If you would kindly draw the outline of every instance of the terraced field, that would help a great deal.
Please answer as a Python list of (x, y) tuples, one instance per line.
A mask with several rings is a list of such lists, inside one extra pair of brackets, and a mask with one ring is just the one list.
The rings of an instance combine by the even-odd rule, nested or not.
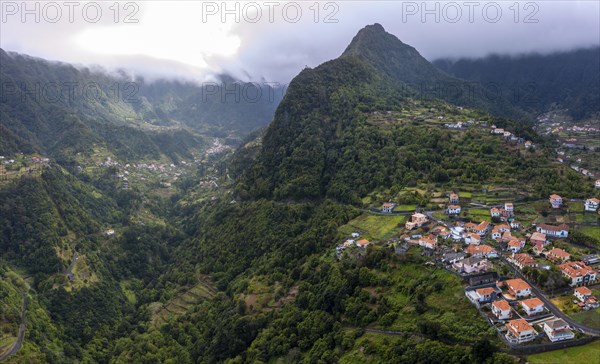
[(201, 282), (196, 285), (186, 290), (182, 291), (170, 300), (164, 305), (157, 303), (152, 304), (150, 308), (153, 312), (151, 322), (155, 325), (159, 326), (165, 323), (170, 319), (184, 314), (196, 304), (202, 300), (209, 299), (215, 295), (217, 291), (213, 286), (206, 282)]

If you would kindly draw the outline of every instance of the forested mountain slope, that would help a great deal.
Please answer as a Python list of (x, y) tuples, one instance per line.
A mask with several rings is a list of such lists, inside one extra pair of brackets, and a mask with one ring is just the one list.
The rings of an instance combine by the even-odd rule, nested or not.
[(223, 75), (220, 81), (201, 83), (166, 81), (150, 82), (124, 74), (110, 75), (101, 70), (79, 69), (67, 64), (50, 62), (0, 50), (0, 75), (3, 85), (0, 101), (0, 156), (17, 152), (42, 153), (60, 159), (66, 159), (79, 152), (88, 154), (95, 145), (106, 146), (122, 159), (133, 160), (143, 158), (158, 159), (162, 154), (174, 159), (189, 158), (193, 149), (202, 147), (205, 143), (203, 137), (222, 137), (233, 136), (239, 138), (268, 123), (281, 97), (281, 89), (262, 84), (245, 84)]

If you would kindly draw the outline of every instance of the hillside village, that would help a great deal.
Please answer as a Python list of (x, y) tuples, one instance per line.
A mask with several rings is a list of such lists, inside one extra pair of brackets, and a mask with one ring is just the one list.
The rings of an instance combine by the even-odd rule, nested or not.
[[(400, 206), (392, 201), (383, 204), (378, 211), (374, 209), (368, 212), (383, 215), (405, 216), (406, 221), (395, 236), (385, 241), (370, 241), (357, 230), (348, 239), (336, 247), (336, 257), (341, 260), (351, 256), (361, 259), (370, 245), (392, 246), (396, 254), (404, 254), (410, 249), (420, 249), (422, 255), (428, 257), (427, 265), (442, 268), (461, 278), (465, 285), (465, 294), (509, 346), (550, 343), (580, 338), (588, 334), (597, 335), (600, 328), (597, 318), (600, 308), (597, 297), (600, 292), (598, 273), (600, 261), (598, 246), (587, 249), (565, 241), (574, 230), (570, 224), (534, 222), (519, 212), (528, 210), (527, 203), (506, 202), (500, 205), (486, 206), (488, 216), (475, 220), (463, 218), (461, 212), (475, 207), (482, 211), (482, 204), (465, 202), (456, 192), (449, 192), (444, 210), (428, 211), (421, 209), (411, 212), (395, 210)], [(552, 194), (545, 203), (551, 214), (559, 216), (568, 210), (567, 205), (571, 204), (583, 207), (582, 215), (596, 216), (592, 229), (599, 230), (598, 221), (599, 200), (595, 198), (578, 201)], [(578, 318), (577, 322), (564, 312)]]
[[(581, 255), (579, 248), (568, 246), (560, 240), (568, 237), (571, 229), (568, 224), (547, 224), (543, 223), (524, 226), (520, 223), (513, 203), (507, 202), (502, 205), (489, 207), (489, 219), (478, 222), (466, 221), (457, 216), (461, 210), (461, 202), (457, 193), (449, 193), (445, 219), (436, 219), (431, 211), (413, 212), (399, 234), (399, 238), (383, 243), (394, 247), (396, 254), (404, 254), (409, 248), (422, 249), (422, 254), (431, 258), (428, 265), (441, 267), (459, 276), (466, 282), (465, 295), (488, 320), (509, 345), (523, 345), (527, 343), (557, 342), (581, 337), (585, 331), (572, 321), (567, 319), (550, 299), (544, 281), (536, 278), (535, 271), (546, 271), (553, 279), (560, 278), (550, 292), (561, 292), (563, 297), (569, 297), (580, 312), (598, 313), (598, 272), (596, 268), (600, 262), (600, 256), (596, 254)], [(375, 243), (363, 238), (359, 232), (354, 232), (349, 239), (336, 247), (336, 254), (339, 260), (346, 254), (357, 257), (364, 255), (366, 248)], [(557, 195), (551, 195), (546, 203), (554, 210), (564, 208), (564, 199)], [(597, 214), (599, 200), (592, 198), (585, 201), (585, 209), (587, 213)], [(389, 202), (381, 206), (381, 214), (394, 214), (393, 210), (396, 204)]]

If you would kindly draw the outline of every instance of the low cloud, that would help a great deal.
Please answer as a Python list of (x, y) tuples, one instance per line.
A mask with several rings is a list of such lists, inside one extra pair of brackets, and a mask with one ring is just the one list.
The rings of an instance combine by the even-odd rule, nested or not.
[[(212, 74), (228, 72), (241, 79), (287, 82), (306, 66), (312, 67), (340, 55), (358, 30), (368, 24), (379, 23), (405, 43), (412, 45), (425, 57), (431, 60), (439, 58), (480, 57), (493, 53), (514, 55), (533, 52), (546, 53), (600, 45), (600, 3), (591, 1), (497, 2), (402, 1), (370, 2), (365, 1), (311, 2), (277, 2), (277, 7), (265, 2), (228, 2), (223, 8), (223, 2), (156, 2), (136, 3), (136, 8), (125, 8), (125, 3), (120, 3), (119, 12), (109, 8), (112, 3), (100, 3), (103, 15), (95, 22), (89, 22), (96, 5), (89, 5), (87, 19), (77, 10), (72, 23), (65, 15), (54, 24), (45, 18), (54, 15), (50, 9), (44, 14), (44, 2), (39, 3), (39, 23), (29, 14), (23, 23), (21, 2), (1, 1), (2, 15), (0, 48), (54, 60), (85, 64), (99, 64), (109, 69), (124, 68), (130, 72), (153, 78), (174, 78), (200, 80)], [(127, 15), (138, 22), (125, 22)], [(92, 2), (85, 2), (78, 9)], [(29, 10), (36, 8), (29, 3)]]

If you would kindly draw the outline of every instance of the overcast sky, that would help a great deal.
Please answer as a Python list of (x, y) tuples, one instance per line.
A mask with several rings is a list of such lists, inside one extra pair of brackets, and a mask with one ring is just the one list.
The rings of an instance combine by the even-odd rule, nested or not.
[(596, 1), (426, 1), (340, 1), (324, 2), (304, 1), (290, 2), (286, 1), (226, 2), (219, 1), (77, 2), (26, 2), (0, 0), (0, 45), (3, 49), (54, 60), (83, 64), (99, 64), (108, 68), (123, 67), (132, 72), (155, 77), (171, 76), (200, 79), (211, 73), (226, 71), (244, 79), (287, 82), (306, 65), (313, 67), (340, 55), (359, 29), (368, 24), (379, 23), (405, 43), (410, 44), (429, 60), (444, 57), (480, 57), (491, 53), (518, 54), (533, 52), (544, 53), (600, 45), (600, 2)]

